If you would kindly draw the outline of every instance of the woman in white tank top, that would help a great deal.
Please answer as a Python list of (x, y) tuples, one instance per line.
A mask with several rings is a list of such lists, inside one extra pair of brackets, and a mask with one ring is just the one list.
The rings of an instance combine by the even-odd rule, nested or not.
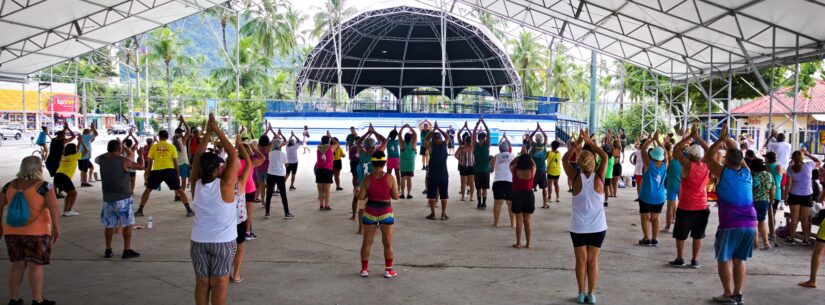
[(494, 199), (494, 221), (493, 226), (496, 227), (498, 226), (502, 205), (506, 203), (509, 214), (510, 227), (515, 227), (515, 217), (511, 210), (511, 199), (513, 191), (512, 178), (512, 173), (509, 166), (516, 157), (510, 152), (511, 148), (510, 142), (506, 137), (506, 132), (499, 144), (500, 153), (493, 157), (491, 161), (491, 168), (494, 174), (492, 187)]
[[(195, 300), (196, 305), (216, 304), (225, 305), (229, 279), (237, 246), (237, 214), (234, 189), (238, 179), (237, 173), (239, 167), (238, 154), (231, 142), (217, 125), (211, 113), (207, 129), (207, 134), (199, 144), (193, 161), (192, 178), (195, 182), (193, 203), (196, 212), (192, 226), (190, 253), (196, 277)], [(215, 133), (219, 139), (228, 158), (224, 160), (214, 153), (205, 153), (210, 138), (209, 133)], [(219, 170), (223, 162), (226, 166), (221, 174)]]
[[(584, 130), (562, 158), (564, 171), (568, 177), (574, 177), (573, 182), (572, 215), (571, 214), (570, 234), (573, 242), (576, 261), (575, 271), (578, 288), (577, 303), (596, 304), (596, 298), (593, 293), (596, 287), (598, 279), (598, 260), (602, 243), (606, 234), (607, 226), (603, 204), (605, 197), (605, 190), (604, 177), (607, 167), (607, 162), (601, 162), (596, 168), (595, 161), (597, 155), (603, 160), (607, 160), (608, 154), (590, 139), (588, 130)], [(570, 156), (575, 153), (580, 172), (577, 172), (570, 162)], [(583, 141), (587, 150), (582, 150), (581, 145)], [(585, 282), (589, 283), (585, 292)]]

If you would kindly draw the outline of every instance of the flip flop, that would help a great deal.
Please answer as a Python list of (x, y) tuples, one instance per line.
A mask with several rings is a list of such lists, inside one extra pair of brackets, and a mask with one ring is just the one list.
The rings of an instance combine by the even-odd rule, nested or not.
[(239, 279), (230, 278), (230, 282), (235, 283), (240, 283), (242, 282), (244, 278), (242, 274)]

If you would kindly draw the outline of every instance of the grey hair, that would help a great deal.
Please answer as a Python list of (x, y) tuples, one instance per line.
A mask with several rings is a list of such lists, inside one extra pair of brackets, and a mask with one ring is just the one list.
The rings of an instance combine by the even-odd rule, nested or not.
[(377, 142), (375, 139), (371, 138), (368, 138), (364, 140), (363, 145), (364, 146), (368, 149), (371, 149), (376, 147)]
[(26, 156), (21, 162), (19, 171), (16, 176), (18, 179), (37, 180), (42, 180), (42, 159), (37, 156)]

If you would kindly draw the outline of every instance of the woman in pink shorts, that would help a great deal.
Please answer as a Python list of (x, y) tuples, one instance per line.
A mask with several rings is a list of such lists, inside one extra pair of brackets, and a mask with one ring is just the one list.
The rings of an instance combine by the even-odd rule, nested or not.
[(387, 154), (387, 158), (386, 167), (387, 173), (395, 175), (397, 185), (400, 185), (401, 181), (400, 168), (400, 153), (398, 139), (398, 130), (394, 127), (392, 131), (388, 134), (387, 147), (386, 146)]

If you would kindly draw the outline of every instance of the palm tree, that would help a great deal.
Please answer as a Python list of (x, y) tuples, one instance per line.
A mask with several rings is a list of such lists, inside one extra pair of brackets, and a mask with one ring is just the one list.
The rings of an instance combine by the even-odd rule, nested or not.
[(168, 107), (167, 127), (170, 131), (172, 128), (172, 92), (171, 88), (172, 64), (174, 62), (180, 66), (191, 63), (191, 58), (183, 54), (183, 48), (190, 43), (188, 39), (179, 39), (175, 33), (167, 27), (164, 27), (159, 30), (155, 31), (150, 34), (152, 38), (148, 45), (151, 50), (149, 57), (150, 62), (163, 62), (165, 67), (167, 94), (167, 109)]
[(487, 28), (494, 36), (500, 40), (504, 40), (505, 36), (503, 29), (506, 26), (503, 20), (490, 14), (489, 12), (480, 9), (476, 12), (478, 12), (478, 16), (479, 22)]
[(319, 11), (313, 16), (314, 26), (310, 32), (310, 36), (316, 39), (320, 39), (322, 35), (332, 27), (338, 24), (346, 18), (355, 14), (356, 12), (355, 8), (351, 7), (346, 7), (346, 0), (327, 0), (323, 7), (315, 7)]
[(547, 59), (540, 45), (535, 42), (535, 38), (532, 32), (522, 31), (517, 38), (508, 41), (511, 49), (511, 58), (521, 79), (522, 83), (523, 92), (525, 96), (531, 96), (541, 93), (542, 85), (539, 75), (538, 70), (542, 68), (546, 63)]
[(289, 16), (289, 12), (295, 13), (288, 1), (282, 0), (263, 0), (259, 2), (248, 2), (248, 8), (244, 14), (245, 22), (240, 31), (241, 35), (254, 38), (257, 44), (266, 56), (271, 57), (277, 54), (283, 55), (289, 53), (296, 45), (296, 34), (299, 23), (296, 19), (295, 15)]
[(227, 45), (226, 30), (228, 24), (236, 24), (236, 15), (231, 10), (231, 1), (222, 5), (218, 5), (214, 7), (207, 9), (205, 13), (207, 16), (211, 16), (218, 19), (220, 23), (222, 36), (223, 49), (226, 51), (228, 50)]

